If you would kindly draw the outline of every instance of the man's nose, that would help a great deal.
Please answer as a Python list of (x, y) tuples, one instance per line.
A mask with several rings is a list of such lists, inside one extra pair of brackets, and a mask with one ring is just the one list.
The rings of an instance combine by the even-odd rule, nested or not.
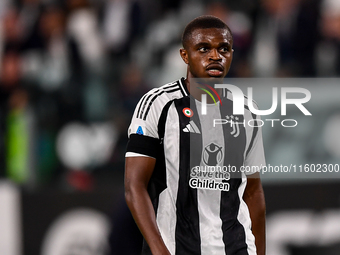
[(210, 52), (209, 59), (211, 60), (218, 61), (222, 59), (220, 54), (217, 49), (212, 49)]

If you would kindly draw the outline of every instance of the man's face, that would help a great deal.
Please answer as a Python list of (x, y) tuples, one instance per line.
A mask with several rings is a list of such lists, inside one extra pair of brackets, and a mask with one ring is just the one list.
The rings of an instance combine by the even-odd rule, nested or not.
[(181, 49), (180, 53), (185, 63), (188, 64), (189, 74), (194, 78), (212, 78), (223, 79), (227, 74), (231, 64), (233, 52), (232, 47), (232, 37), (228, 30), (226, 29), (208, 28), (210, 29), (195, 29), (191, 35), (191, 39), (187, 42), (186, 49)]

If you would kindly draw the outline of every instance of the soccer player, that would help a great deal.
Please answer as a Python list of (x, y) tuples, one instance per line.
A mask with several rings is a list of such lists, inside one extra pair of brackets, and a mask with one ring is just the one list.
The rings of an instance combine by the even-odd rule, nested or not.
[[(127, 203), (138, 226), (145, 239), (142, 254), (165, 255), (210, 255), (214, 254), (243, 255), (265, 255), (265, 201), (258, 171), (235, 171), (247, 166), (260, 166), (265, 164), (261, 129), (255, 125), (246, 125), (250, 120), (256, 122), (256, 117), (245, 104), (245, 115), (233, 115), (233, 103), (230, 91), (219, 89), (219, 103), (213, 104), (209, 101), (206, 105), (208, 114), (201, 114), (202, 103), (201, 98), (208, 90), (216, 92), (210, 84), (221, 83), (228, 72), (231, 64), (233, 53), (232, 47), (233, 39), (230, 29), (222, 20), (212, 16), (200, 16), (192, 21), (186, 26), (182, 38), (183, 49), (179, 52), (187, 67), (187, 77), (154, 89), (143, 96), (136, 107), (128, 132), (129, 138), (126, 155), (125, 178), (125, 195)], [(213, 118), (231, 120), (228, 125), (213, 125)]]

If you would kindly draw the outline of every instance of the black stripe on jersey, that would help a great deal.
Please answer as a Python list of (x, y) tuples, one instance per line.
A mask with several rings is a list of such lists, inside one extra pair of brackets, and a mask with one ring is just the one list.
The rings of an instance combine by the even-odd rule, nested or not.
[(178, 87), (179, 86), (177, 81), (176, 84), (172, 85), (168, 84), (170, 85), (163, 87), (164, 90), (175, 87)]
[[(254, 103), (257, 107), (258, 108), (259, 108), (258, 104), (253, 100), (252, 99), (252, 103)], [(247, 95), (243, 95), (245, 96), (243, 97), (247, 99), (247, 103), (248, 102), (249, 98)], [(245, 105), (245, 108), (249, 110), (249, 109), (248, 105)]]
[[(147, 114), (146, 112), (144, 116), (143, 118), (143, 114), (145, 111), (145, 107), (147, 112), (150, 110), (148, 110), (151, 106), (153, 102), (157, 97), (165, 92), (169, 93), (180, 89), (178, 81), (175, 83), (177, 84), (171, 83), (168, 85), (166, 85), (157, 89), (151, 93), (146, 94), (143, 99), (139, 107), (136, 117), (142, 119), (146, 119)], [(169, 90), (169, 89), (177, 87), (179, 87), (177, 89)], [(151, 99), (149, 98), (152, 98), (150, 102), (147, 102)], [(148, 106), (146, 109), (147, 104)]]
[(131, 134), (127, 145), (127, 151), (130, 152), (140, 153), (141, 154), (156, 158), (159, 152), (160, 143), (159, 139), (147, 136), (135, 134)]
[[(144, 102), (142, 107), (141, 110), (140, 115), (136, 117), (142, 119), (142, 116), (144, 112), (144, 110), (146, 106), (146, 104), (149, 99), (150, 98), (155, 94), (149, 94), (146, 98), (145, 102)], [(159, 91), (160, 90), (156, 90), (155, 93), (158, 93)]]
[[(255, 122), (254, 126), (255, 126), (253, 129), (252, 137), (247, 150), (246, 155), (247, 156), (252, 148), (253, 146), (254, 141), (258, 132), (258, 128), (259, 130), (256, 119), (256, 115), (253, 113), (251, 113), (254, 120), (255, 120), (254, 124)], [(246, 105), (245, 108), (249, 110), (249, 109)]]
[[(231, 179), (229, 180), (230, 188), (229, 192), (221, 191), (220, 216), (222, 223), (222, 227), (223, 235), (222, 239), (225, 245), (225, 252), (229, 255), (248, 255), (245, 232), (244, 228), (237, 218), (241, 202), (238, 193), (238, 189), (242, 181), (241, 177), (241, 173), (236, 173), (230, 172)], [(233, 128), (229, 125), (223, 125), (223, 134), (225, 142), (225, 147), (224, 166), (235, 166), (237, 170), (244, 164), (244, 154), (246, 146), (246, 135), (244, 126), (239, 125), (240, 131), (239, 135), (235, 138), (231, 133)], [(220, 106), (221, 116), (229, 116), (233, 115), (233, 102), (227, 98), (223, 98), (223, 107)], [(238, 114), (239, 122), (243, 122), (244, 116)]]
[[(139, 118), (142, 118), (143, 111), (143, 110), (142, 111), (141, 113), (140, 110), (145, 108), (145, 105), (149, 98), (156, 93), (157, 93), (163, 88), (160, 88), (156, 90), (151, 94), (152, 93), (148, 94), (150, 93), (144, 95), (142, 100), (139, 106), (138, 113), (137, 111), (137, 116), (135, 117)], [(170, 83), (169, 85), (165, 85), (164, 88), (165, 89), (174, 87), (178, 86), (178, 82), (175, 83), (177, 84)]]
[[(190, 169), (194, 166), (200, 165), (201, 156), (193, 156), (193, 148), (198, 151), (198, 155), (201, 155), (202, 149), (202, 139), (200, 135), (190, 140), (192, 133), (182, 131), (190, 121), (194, 119), (200, 130), (201, 128), (195, 103), (190, 101), (190, 97), (182, 97), (184, 98), (174, 100), (175, 106), (179, 117), (180, 129), (180, 145), (179, 172), (178, 189), (176, 203), (176, 226), (175, 231), (176, 251), (176, 255), (201, 255), (201, 242), (199, 224), (198, 199), (197, 198), (197, 189), (193, 189), (189, 187)], [(182, 110), (188, 106), (194, 113), (192, 118), (189, 118), (184, 115)], [(197, 142), (197, 146), (191, 146), (193, 141)]]
[(180, 90), (180, 88), (175, 88), (177, 89), (167, 90), (164, 92), (170, 93)]
[(146, 120), (146, 118), (148, 114), (152, 104), (156, 99), (159, 96), (165, 92), (167, 93), (171, 93), (179, 90), (179, 88), (175, 88), (177, 89), (168, 90), (164, 90), (157, 94), (151, 99), (147, 108), (145, 114), (143, 118), (143, 120)]
[[(156, 98), (164, 93), (166, 91), (161, 90), (163, 91), (159, 91), (157, 94), (153, 95), (153, 99), (152, 97), (149, 103), (143, 118), (142, 117), (143, 112), (142, 110), (141, 117), (143, 120), (146, 120), (147, 115), (152, 104)], [(144, 106), (145, 108), (145, 105)]]
[(139, 118), (139, 114), (141, 109), (141, 107), (144, 103), (145, 100), (148, 95), (146, 94), (142, 97), (141, 102), (138, 109), (136, 117)]
[(182, 94), (184, 97), (189, 95), (190, 94), (188, 90), (187, 89), (186, 85), (185, 84), (185, 79), (183, 78), (181, 78), (179, 82), (179, 86), (181, 89)]
[[(248, 155), (253, 145), (255, 139), (258, 132), (258, 127), (256, 119), (256, 114), (252, 113), (247, 105), (244, 105), (244, 108), (251, 112), (251, 114), (255, 122), (253, 130), (252, 137), (247, 150), (246, 152), (246, 156)], [(225, 92), (224, 90), (223, 93), (226, 99), (227, 97), (227, 93), (231, 93), (232, 94), (230, 90), (226, 89), (226, 94), (224, 94)], [(258, 106), (256, 102), (254, 100), (253, 103), (254, 103)], [(245, 98), (248, 99), (248, 97), (244, 95)]]
[(169, 108), (173, 102), (173, 100), (171, 101), (169, 101), (164, 107), (160, 116), (158, 124), (158, 135), (161, 142), (162, 143), (164, 136), (165, 130), (165, 126), (168, 113)]

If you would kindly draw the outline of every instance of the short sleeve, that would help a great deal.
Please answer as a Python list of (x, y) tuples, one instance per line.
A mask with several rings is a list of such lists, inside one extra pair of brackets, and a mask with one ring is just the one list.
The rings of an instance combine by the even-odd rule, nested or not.
[(140, 100), (135, 109), (130, 125), (128, 129), (128, 138), (131, 134), (135, 134), (147, 136), (155, 138), (158, 138), (158, 132), (157, 127), (159, 115), (159, 107), (158, 100), (155, 100), (155, 102), (150, 102), (150, 99), (152, 99), (152, 94), (153, 90), (143, 96)]
[(127, 147), (127, 155), (132, 155), (129, 152), (145, 155), (145, 156), (156, 157), (160, 142), (158, 132), (158, 122), (162, 108), (161, 102), (160, 98), (154, 97), (154, 90), (152, 90), (143, 96), (140, 100), (135, 109), (130, 125), (128, 129), (128, 137), (129, 139)]
[(255, 131), (255, 128), (253, 132), (256, 132), (256, 134), (251, 144), (250, 150), (249, 151), (246, 156), (245, 160), (244, 165), (246, 169), (245, 173), (246, 175), (250, 175), (260, 171), (262, 167), (266, 165), (264, 149), (263, 143), (262, 132), (262, 128), (258, 126), (257, 131)]

